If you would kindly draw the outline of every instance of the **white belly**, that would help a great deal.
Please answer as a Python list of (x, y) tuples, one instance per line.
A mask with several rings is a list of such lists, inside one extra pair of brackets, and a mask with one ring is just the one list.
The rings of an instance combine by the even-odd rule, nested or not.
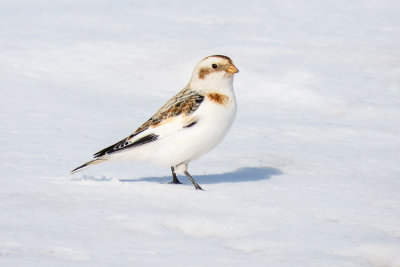
[(230, 102), (225, 105), (221, 105), (211, 101), (205, 101), (193, 115), (198, 116), (196, 124), (188, 128), (184, 128), (180, 127), (179, 130), (173, 130), (164, 136), (160, 135), (159, 139), (153, 142), (134, 148), (119, 155), (114, 155), (119, 159), (128, 159), (149, 161), (160, 165), (169, 166), (173, 166), (196, 159), (209, 151), (217, 145), (226, 135), (234, 120), (236, 113), (236, 102), (233, 96)]

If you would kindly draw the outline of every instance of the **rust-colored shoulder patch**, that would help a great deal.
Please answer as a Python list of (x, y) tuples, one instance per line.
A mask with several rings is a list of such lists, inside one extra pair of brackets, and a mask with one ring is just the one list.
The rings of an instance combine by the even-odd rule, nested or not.
[(222, 94), (214, 93), (209, 93), (208, 95), (207, 93), (207, 98), (214, 102), (218, 103), (216, 104), (224, 105), (228, 102), (229, 98), (228, 96)]

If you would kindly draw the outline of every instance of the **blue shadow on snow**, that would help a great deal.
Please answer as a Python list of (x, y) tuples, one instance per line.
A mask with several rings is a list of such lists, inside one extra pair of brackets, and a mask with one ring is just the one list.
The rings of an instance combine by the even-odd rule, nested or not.
[[(276, 175), (280, 175), (284, 173), (277, 168), (267, 167), (243, 167), (231, 172), (227, 172), (219, 174), (197, 175), (192, 175), (195, 180), (200, 184), (211, 184), (226, 183), (243, 182), (263, 180), (271, 178), (271, 176)], [(172, 180), (172, 176), (167, 176), (165, 177), (146, 177), (135, 179), (120, 179), (119, 182), (135, 182), (142, 181), (163, 183), (167, 183)], [(187, 178), (183, 176), (178, 176), (182, 183), (186, 183)]]

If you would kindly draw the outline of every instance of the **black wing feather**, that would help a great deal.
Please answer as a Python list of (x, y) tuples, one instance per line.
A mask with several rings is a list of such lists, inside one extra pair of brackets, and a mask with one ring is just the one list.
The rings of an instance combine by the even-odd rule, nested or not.
[[(204, 95), (198, 94), (200, 93), (194, 91), (189, 88), (186, 88), (180, 92), (172, 98), (164, 105), (159, 109), (157, 113), (136, 130), (133, 134), (126, 138), (94, 154), (94, 157), (97, 158), (105, 155), (114, 153), (127, 148), (138, 146), (154, 141), (158, 139), (158, 135), (150, 134), (139, 139), (132, 143), (130, 140), (132, 138), (136, 135), (146, 130), (150, 127), (154, 127), (169, 117), (177, 116), (181, 114), (182, 112), (186, 115), (192, 114), (195, 110), (196, 111), (204, 99)], [(192, 123), (183, 127), (186, 128), (194, 126), (197, 122), (196, 121)]]
[(122, 150), (128, 148), (130, 148), (138, 146), (155, 141), (158, 139), (158, 135), (153, 134), (149, 134), (149, 135), (143, 137), (139, 139), (134, 142), (130, 142), (128, 138), (126, 138), (117, 143), (114, 144), (94, 154), (95, 158), (114, 153)]

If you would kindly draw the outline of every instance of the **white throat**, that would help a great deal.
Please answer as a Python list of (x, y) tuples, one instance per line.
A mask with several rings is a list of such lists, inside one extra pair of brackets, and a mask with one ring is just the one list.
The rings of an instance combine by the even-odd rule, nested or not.
[(196, 91), (211, 92), (218, 92), (228, 94), (233, 92), (233, 75), (222, 71), (219, 72), (211, 73), (202, 79), (199, 78), (196, 71), (193, 74), (191, 80), (189, 83), (189, 87)]

